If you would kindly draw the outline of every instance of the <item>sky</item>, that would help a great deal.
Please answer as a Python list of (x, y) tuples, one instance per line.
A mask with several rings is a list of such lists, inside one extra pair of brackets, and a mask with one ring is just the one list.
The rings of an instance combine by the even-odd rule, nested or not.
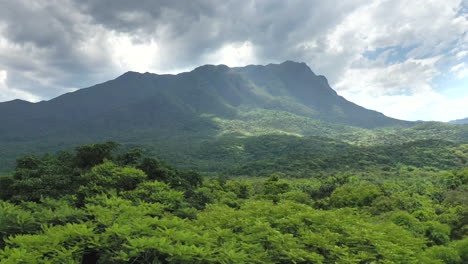
[(113, 79), (127, 71), (162, 73), (176, 73), (190, 70), (203, 64), (225, 64), (229, 66), (276, 63), (291, 60), (307, 63), (314, 73), (326, 76), (332, 88), (347, 99), (365, 107), (379, 111), (391, 117), (408, 120), (429, 120), (446, 121), (468, 117), (468, 0), (287, 0), (143, 0), (137, 1), (117, 0), (0, 0), (0, 102), (19, 98), (33, 102), (48, 100), (61, 94)]

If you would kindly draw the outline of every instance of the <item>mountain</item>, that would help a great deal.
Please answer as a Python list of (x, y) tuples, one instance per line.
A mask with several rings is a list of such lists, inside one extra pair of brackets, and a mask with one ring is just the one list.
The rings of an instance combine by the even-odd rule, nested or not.
[(463, 118), (465, 119), (460, 119), (451, 121), (448, 123), (453, 124), (468, 124), (468, 118)]
[[(443, 134), (445, 140), (466, 141), (468, 137), (467, 127), (463, 126), (456, 129), (451, 125), (439, 123), (429, 124), (397, 120), (355, 104), (338, 95), (329, 85), (325, 77), (314, 74), (305, 63), (287, 61), (280, 64), (259, 65), (231, 68), (224, 65), (207, 65), (199, 67), (190, 72), (181, 73), (176, 75), (128, 72), (113, 80), (65, 94), (51, 100), (34, 103), (18, 100), (0, 103), (0, 172), (12, 167), (16, 157), (30, 153), (42, 153), (66, 149), (76, 145), (108, 140), (121, 142), (128, 146), (143, 146), (149, 153), (168, 160), (175, 164), (191, 168), (204, 146), (221, 138), (238, 137), (255, 137), (271, 134), (278, 134), (298, 136), (321, 136), (361, 144), (407, 142), (415, 138), (436, 139)], [(218, 145), (206, 151), (214, 152)]]
[(232, 68), (222, 65), (207, 65), (199, 67), (190, 72), (173, 75), (142, 74), (134, 72), (128, 72), (113, 80), (60, 96), (49, 101), (34, 103), (18, 100), (0, 103), (1, 118), (0, 140), (21, 140), (46, 136), (54, 136), (66, 133), (79, 135), (106, 131), (110, 132), (116, 129), (149, 127), (162, 130), (179, 128), (197, 123), (200, 118), (208, 115), (230, 119), (235, 118), (244, 109), (263, 109), (288, 112), (300, 116), (335, 123), (365, 128), (371, 128), (391, 126), (408, 126), (409, 122), (389, 118), (378, 112), (366, 109), (348, 101), (339, 95), (329, 86), (325, 77), (315, 75), (306, 64), (288, 61), (281, 64), (270, 64), (266, 66), (250, 66), (239, 68)]

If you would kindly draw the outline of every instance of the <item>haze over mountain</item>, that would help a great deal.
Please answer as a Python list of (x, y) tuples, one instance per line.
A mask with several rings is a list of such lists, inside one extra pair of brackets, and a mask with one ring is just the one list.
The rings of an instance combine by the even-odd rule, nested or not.
[(468, 118), (463, 118), (465, 119), (459, 119), (451, 121), (448, 123), (455, 124), (468, 124)]

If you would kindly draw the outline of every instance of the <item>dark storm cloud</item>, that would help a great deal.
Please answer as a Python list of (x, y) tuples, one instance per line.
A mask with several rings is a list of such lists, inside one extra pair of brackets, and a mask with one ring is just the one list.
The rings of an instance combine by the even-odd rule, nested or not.
[(143, 39), (150, 36), (160, 40), (171, 55), (169, 60), (179, 62), (181, 67), (187, 64), (199, 64), (201, 55), (211, 52), (227, 43), (243, 41), (251, 41), (257, 48), (258, 56), (263, 60), (302, 59), (303, 55), (296, 47), (300, 42), (313, 39), (341, 21), (343, 17), (359, 5), (359, 1), (337, 1), (315, 1), (307, 0), (285, 1), (281, 0), (233, 1), (200, 0), (196, 1), (140, 1), (136, 4), (132, 1), (120, 0), (116, 1), (108, 0), (106, 1), (80, 1), (82, 11), (90, 15), (95, 22), (113, 30), (131, 33), (138, 37)]
[(118, 74), (110, 54), (106, 32), (123, 33), (128, 34), (135, 43), (156, 40), (161, 50), (159, 58), (160, 63), (175, 68), (188, 68), (204, 63), (203, 57), (230, 43), (248, 41), (255, 45), (256, 55), (261, 62), (279, 61), (287, 59), (305, 60), (301, 49), (296, 48), (298, 43), (315, 38), (338, 22), (358, 5), (356, 1), (352, 4), (334, 3), (330, 1), (313, 1), (307, 0), (285, 1), (281, 0), (233, 1), (198, 0), (194, 1), (152, 1), (148, 0), (138, 1), (114, 0), (92, 1), (53, 1), (18, 1), (0, 0), (0, 37), (4, 38), (4, 45), (0, 47), (0, 69), (8, 72), (7, 85), (14, 89), (19, 89), (44, 98), (48, 98), (61, 92), (66, 88), (77, 88), (94, 83), (101, 78), (108, 79)]
[[(68, 91), (111, 79), (128, 70), (163, 72), (185, 70), (207, 63), (228, 63), (232, 57), (246, 57), (234, 62), (238, 65), (252, 62), (263, 64), (288, 60), (305, 61), (316, 73), (326, 75), (333, 87), (342, 92), (357, 93), (359, 98), (372, 92), (375, 96), (398, 94), (403, 89), (415, 91), (431, 91), (432, 78), (439, 73), (437, 61), (450, 61), (449, 69), (461, 63), (466, 53), (466, 1), (458, 0), (415, 1), (399, 0), (390, 1), (382, 0), (328, 1), (316, 0), (95, 0), (0, 0), (0, 101), (18, 98), (35, 100), (47, 99)], [(400, 62), (392, 68), (384, 58), (385, 52), (371, 60), (366, 54), (391, 48), (397, 50), (401, 47), (411, 47), (410, 51), (401, 55)], [(389, 105), (388, 109), (395, 109), (388, 95), (379, 105)], [(247, 43), (248, 51), (242, 55), (235, 49)], [(417, 61), (422, 57), (435, 58), (427, 61)], [(408, 87), (407, 80), (414, 80), (414, 85)], [(407, 71), (408, 64), (415, 71)], [(388, 68), (393, 69), (392, 75), (388, 74)], [(450, 49), (450, 56), (443, 52)]]
[(22, 90), (46, 98), (62, 93), (64, 87), (73, 87), (80, 83), (79, 79), (89, 74), (93, 75), (93, 70), (102, 66), (82, 54), (87, 52), (80, 49), (82, 41), (94, 33), (82, 26), (86, 18), (76, 12), (76, 7), (73, 3), (65, 1), (14, 1), (0, 0), (0, 40), (4, 40), (0, 48), (0, 70), (8, 71), (8, 86), (13, 89)]
[[(96, 23), (105, 25), (110, 28), (120, 31), (127, 32), (144, 31), (152, 34), (159, 24), (170, 24), (174, 26), (172, 29), (174, 34), (182, 34), (191, 23), (200, 19), (201, 16), (215, 16), (215, 4), (213, 1), (173, 1), (169, 0), (163, 1), (149, 1), (145, 0), (136, 2), (132, 1), (119, 0), (113, 1), (92, 1), (86, 0), (81, 2), (80, 9), (84, 12), (91, 15)], [(167, 16), (170, 10), (174, 11), (178, 14), (182, 14), (184, 16), (175, 17), (171, 18)], [(222, 2), (217, 3), (222, 5)], [(172, 20), (177, 19), (177, 21)]]

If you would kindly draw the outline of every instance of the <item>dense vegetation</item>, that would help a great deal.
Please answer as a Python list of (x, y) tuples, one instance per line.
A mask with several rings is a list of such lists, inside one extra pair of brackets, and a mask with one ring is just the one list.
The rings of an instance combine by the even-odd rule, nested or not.
[[(190, 72), (173, 75), (142, 74), (130, 72), (110, 81), (60, 96), (51, 100), (34, 103), (18, 100), (0, 103), (0, 173), (8, 173), (15, 167), (15, 158), (31, 154), (40, 154), (61, 151), (80, 145), (110, 140), (122, 143), (125, 148), (141, 147), (148, 154), (159, 157), (180, 168), (211, 172), (223, 169), (226, 173), (255, 175), (264, 174), (264, 165), (274, 162), (264, 151), (257, 157), (259, 142), (265, 141), (265, 135), (284, 135), (304, 137), (300, 140), (288, 136), (280, 139), (283, 145), (295, 145), (299, 141), (310, 147), (315, 142), (327, 148), (321, 154), (315, 147), (302, 153), (282, 154), (278, 159), (289, 162), (293, 156), (298, 156), (301, 169), (293, 169), (292, 174), (303, 175), (326, 169), (322, 163), (333, 165), (335, 153), (329, 149), (339, 150), (330, 142), (322, 142), (316, 137), (326, 137), (355, 146), (347, 146), (345, 156), (357, 152), (370, 152), (364, 162), (375, 163), (376, 167), (384, 167), (384, 160), (375, 156), (380, 152), (371, 147), (383, 145), (400, 145), (417, 140), (439, 140), (453, 141), (457, 144), (468, 141), (468, 125), (453, 125), (435, 122), (411, 122), (393, 119), (351, 103), (340, 96), (329, 86), (325, 77), (316, 75), (305, 64), (288, 61), (280, 64), (231, 68), (221, 65), (205, 65)], [(399, 161), (394, 158), (384, 157), (390, 167), (398, 164), (413, 165), (407, 160)], [(352, 158), (344, 157), (347, 161), (336, 170), (341, 170), (351, 163), (351, 170), (357, 170)], [(318, 164), (308, 164), (304, 161), (311, 153)], [(427, 165), (442, 169), (441, 163)], [(212, 159), (215, 153), (223, 154)], [(450, 147), (444, 145), (443, 152)], [(267, 174), (278, 169), (272, 168)]]
[(380, 145), (362, 146), (349, 144), (345, 142), (322, 137), (302, 137), (283, 135), (266, 135), (262, 136), (240, 137), (222, 137), (214, 141), (206, 141), (186, 152), (185, 156), (171, 159), (182, 161), (177, 163), (178, 167), (193, 168), (205, 172), (222, 172), (232, 175), (264, 176), (279, 172), (285, 173), (290, 177), (308, 177), (321, 173), (342, 172), (397, 171), (403, 166), (411, 166), (428, 170), (442, 170), (462, 168), (467, 166), (468, 158), (468, 144), (455, 143), (448, 141), (431, 139), (427, 140), (418, 140), (395, 145)]
[[(313, 150), (301, 148), (308, 154), (312, 152), (318, 152), (315, 143), (325, 148), (323, 154), (333, 154), (328, 149), (342, 150), (334, 145), (349, 145), (344, 149), (367, 149), (372, 152), (377, 148), (385, 148), (391, 145), (396, 146), (402, 146), (407, 143), (411, 144), (414, 140), (425, 142), (430, 145), (439, 140), (449, 141), (459, 144), (468, 141), (468, 125), (453, 125), (436, 122), (428, 122), (420, 123), (408, 128), (395, 127), (372, 129), (367, 129), (336, 123), (330, 123), (284, 111), (260, 109), (239, 108), (237, 114), (229, 118), (222, 118), (218, 116), (204, 114), (195, 119), (182, 121), (182, 128), (176, 128), (169, 126), (164, 129), (155, 127), (149, 128), (120, 128), (114, 131), (110, 128), (106, 130), (99, 130), (94, 134), (79, 134), (55, 135), (38, 139), (4, 140), (0, 137), (0, 173), (10, 172), (15, 166), (15, 158), (29, 154), (39, 154), (70, 149), (76, 146), (110, 139), (115, 141), (122, 142), (124, 148), (131, 148), (136, 147), (143, 148), (149, 154), (160, 157), (181, 168), (205, 171), (212, 171), (211, 167), (229, 169), (231, 173), (239, 174), (232, 169), (234, 164), (243, 164), (247, 162), (255, 162), (266, 157), (254, 157), (248, 152), (257, 147), (261, 148), (260, 143), (269, 138), (273, 139), (277, 138), (285, 145), (298, 145), (297, 142), (302, 142)], [(441, 151), (451, 153), (449, 146), (443, 146)], [(333, 143), (330, 139), (334, 139), (338, 143)], [(216, 161), (212, 160), (215, 153)], [(389, 163), (395, 165), (395, 160)], [(436, 155), (436, 159), (441, 158)]]
[(130, 72), (110, 81), (60, 96), (51, 100), (34, 103), (18, 100), (0, 103), (0, 173), (13, 169), (15, 159), (20, 156), (58, 151), (78, 145), (110, 140), (127, 144), (138, 144), (148, 146), (147, 141), (155, 143), (154, 151), (165, 148), (157, 154), (168, 154), (166, 158), (172, 162), (180, 161), (168, 156), (181, 154), (177, 148), (184, 148), (179, 141), (186, 141), (191, 146), (206, 140), (212, 140), (219, 136), (286, 134), (305, 136), (333, 136), (339, 139), (344, 132), (351, 141), (356, 141), (356, 135), (369, 134), (372, 128), (406, 128), (412, 126), (413, 122), (402, 121), (387, 117), (380, 113), (363, 108), (340, 97), (328, 84), (325, 77), (315, 75), (306, 64), (288, 61), (281, 64), (232, 68), (222, 65), (205, 65), (188, 72), (175, 75), (142, 74)]
[(411, 122), (393, 119), (351, 103), (336, 93), (322, 76), (317, 76), (303, 63), (286, 62), (281, 64), (236, 68), (208, 65), (177, 75), (140, 74), (129, 72), (111, 81), (34, 104), (18, 100), (0, 104), (0, 263), (342, 263), (468, 263), (468, 125), (455, 125), (436, 122)]
[[(287, 170), (267, 175), (270, 171), (281, 170), (280, 166), (262, 170), (261, 177), (243, 177), (231, 178), (222, 174), (203, 178), (196, 171), (181, 171), (160, 160), (146, 156), (138, 149), (117, 151), (117, 144), (112, 142), (79, 146), (74, 151), (40, 156), (28, 155), (18, 159), (14, 172), (0, 178), (1, 193), (0, 210), (0, 263), (455, 263), (466, 263), (468, 259), (468, 172), (466, 166), (466, 146), (442, 141), (422, 141), (384, 148), (357, 149), (345, 143), (317, 138), (292, 138), (279, 136), (244, 139), (243, 149), (253, 157), (258, 155), (262, 160), (277, 159), (290, 163), (288, 159), (298, 151), (324, 152), (315, 156), (308, 152), (309, 159), (296, 159), (298, 167), (306, 165), (308, 161), (334, 155), (338, 149), (349, 149), (353, 154), (336, 157), (340, 160), (350, 159), (348, 166), (365, 157), (370, 157), (360, 170), (349, 169), (344, 165), (334, 170), (325, 170), (321, 167), (303, 178), (290, 177)], [(379, 159), (385, 160), (391, 169), (377, 166)], [(277, 148), (279, 153), (268, 152)], [(212, 153), (211, 159), (220, 154)]]

